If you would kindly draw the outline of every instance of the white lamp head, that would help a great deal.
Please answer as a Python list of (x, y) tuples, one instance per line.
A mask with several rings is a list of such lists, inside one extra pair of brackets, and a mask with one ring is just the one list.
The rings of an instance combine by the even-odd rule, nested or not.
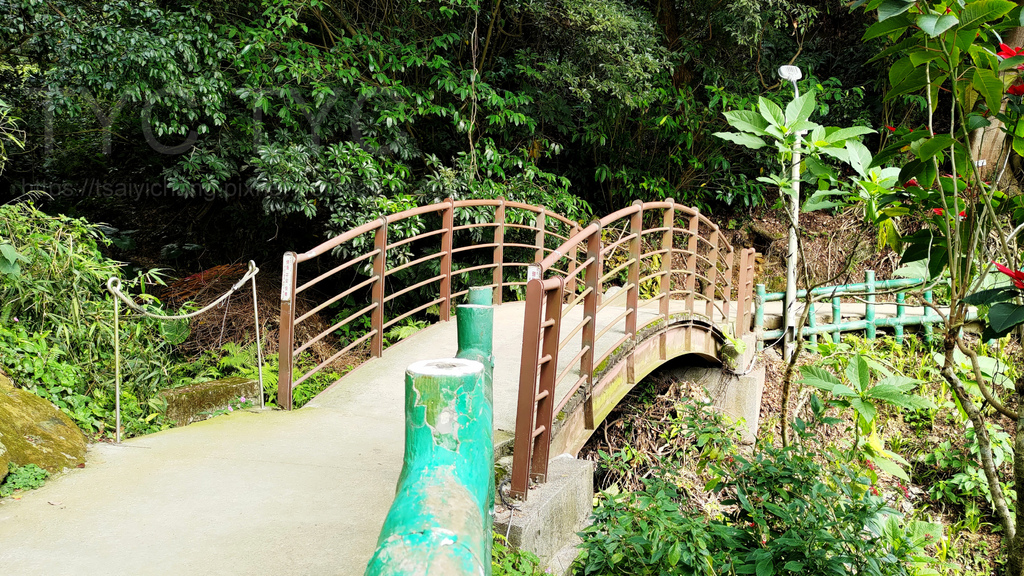
[(802, 73), (799, 67), (790, 65), (780, 66), (778, 71), (779, 75), (783, 80), (787, 80), (791, 82), (796, 82), (802, 78)]

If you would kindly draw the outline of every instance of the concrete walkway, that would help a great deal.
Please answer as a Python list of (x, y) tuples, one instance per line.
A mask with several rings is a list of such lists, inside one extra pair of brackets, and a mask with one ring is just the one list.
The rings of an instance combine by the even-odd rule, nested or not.
[[(293, 412), (271, 411), (237, 413), (127, 441), (121, 445), (99, 444), (90, 447), (87, 467), (66, 473), (16, 500), (0, 500), (0, 575), (269, 574), (362, 575), (394, 494), (404, 452), (404, 370), (413, 361), (454, 356), (457, 349), (455, 321), (424, 330), (390, 348), (384, 357), (367, 362), (302, 409)], [(496, 428), (514, 423), (523, 308), (520, 302), (495, 307), (496, 382), (495, 387)]]

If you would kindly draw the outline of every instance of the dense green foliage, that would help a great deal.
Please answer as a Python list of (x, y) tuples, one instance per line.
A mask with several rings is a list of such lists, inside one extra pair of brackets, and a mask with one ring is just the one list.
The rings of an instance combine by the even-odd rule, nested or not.
[[(714, 499), (702, 508), (690, 496), (701, 488), (688, 487), (674, 459), (664, 458), (639, 492), (620, 492), (615, 487), (602, 493), (594, 513), (594, 524), (583, 532), (583, 551), (577, 563), (578, 574), (935, 574), (924, 548), (943, 537), (940, 525), (902, 518), (901, 514), (888, 506), (868, 468), (844, 457), (816, 434), (819, 425), (839, 422), (824, 416), (825, 405), (816, 400), (814, 417), (799, 427), (800, 441), (782, 449), (760, 441), (751, 456), (740, 455), (723, 426), (723, 416), (699, 404), (677, 408), (676, 416), (664, 424), (664, 434), (672, 434), (672, 445), (700, 449), (699, 468)], [(713, 443), (701, 442), (710, 435), (718, 439)], [(613, 457), (604, 463), (615, 467)]]
[(700, 206), (762, 203), (769, 188), (755, 181), (759, 164), (729, 151), (709, 134), (722, 126), (720, 111), (745, 105), (755, 94), (775, 87), (775, 67), (797, 57), (825, 92), (820, 110), (843, 120), (866, 122), (874, 115), (865, 96), (872, 93), (872, 69), (849, 56), (864, 51), (851, 41), (868, 23), (836, 1), (762, 0), (634, 2), (437, 0), (426, 2), (239, 0), (211, 5), (187, 1), (103, 2), (8, 0), (1, 2), (0, 73), (6, 81), (0, 95), (26, 123), (33, 151), (14, 162), (14, 171), (45, 182), (69, 182), (100, 173), (108, 180), (163, 179), (168, 191), (186, 198), (226, 198), (277, 218), (315, 219), (322, 230), (337, 231), (412, 202), (423, 203), (446, 197), (497, 196), (554, 206), (565, 202), (570, 188), (583, 202), (616, 208), (636, 198), (669, 197)]
[[(17, 383), (52, 401), (72, 418), (86, 433), (112, 432), (114, 399), (113, 305), (104, 285), (108, 278), (124, 275), (119, 264), (101, 255), (98, 245), (104, 240), (95, 227), (80, 219), (45, 215), (30, 204), (0, 205), (0, 252), (4, 265), (0, 272), (0, 365)], [(146, 319), (124, 324), (121, 334), (122, 370), (126, 386), (122, 393), (123, 422), (128, 434), (144, 433), (159, 428), (162, 405), (154, 394), (169, 385), (170, 347), (161, 339), (158, 324)], [(139, 286), (148, 279), (143, 276), (134, 281)]]

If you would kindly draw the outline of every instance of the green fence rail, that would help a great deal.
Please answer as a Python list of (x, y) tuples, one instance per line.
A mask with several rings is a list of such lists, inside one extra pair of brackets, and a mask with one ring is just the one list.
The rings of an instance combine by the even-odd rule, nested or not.
[(394, 500), (378, 539), (378, 548), (368, 564), (366, 576), (412, 576), (416, 575), (489, 576), (491, 571), (492, 516), (494, 501), (493, 413), (493, 312), (490, 288), (473, 289), (469, 293), (470, 305), (457, 306), (458, 350), (456, 358), (417, 362), (408, 367), (406, 375), (406, 439), (404, 461)]
[[(814, 301), (809, 304), (808, 323), (801, 329), (801, 336), (809, 338), (814, 345), (819, 335), (831, 334), (833, 341), (839, 343), (843, 331), (864, 331), (867, 339), (875, 339), (877, 328), (892, 328), (897, 342), (903, 342), (905, 326), (921, 326), (926, 341), (932, 342), (932, 325), (943, 321), (941, 316), (925, 303), (922, 314), (907, 314), (905, 290), (923, 286), (926, 282), (921, 279), (895, 279), (876, 281), (874, 270), (866, 270), (864, 283), (860, 283), (816, 288), (811, 291), (813, 300), (831, 300), (832, 322), (818, 325)], [(763, 350), (764, 343), (782, 339), (786, 328), (764, 330), (765, 302), (784, 301), (785, 292), (766, 293), (764, 284), (757, 284), (755, 290), (755, 311), (754, 324), (757, 337), (757, 350)], [(842, 298), (856, 297), (864, 302), (863, 319), (842, 321)], [(877, 293), (889, 293), (896, 292), (896, 315), (892, 317), (877, 317)], [(926, 303), (933, 303), (933, 294), (931, 290), (925, 290), (922, 297)], [(803, 303), (807, 296), (807, 290), (799, 290), (796, 296), (798, 303)], [(977, 319), (976, 311), (972, 310), (968, 317), (969, 321)]]

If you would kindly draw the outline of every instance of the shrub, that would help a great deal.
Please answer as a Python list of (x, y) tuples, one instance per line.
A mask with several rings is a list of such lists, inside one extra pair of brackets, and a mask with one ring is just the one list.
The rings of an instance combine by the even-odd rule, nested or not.
[[(601, 493), (594, 514), (595, 523), (582, 532), (582, 553), (576, 564), (577, 574), (744, 574), (771, 575), (776, 573), (886, 575), (935, 574), (923, 549), (941, 537), (941, 525), (905, 520), (897, 511), (890, 509), (869, 478), (839, 453), (815, 440), (814, 422), (797, 427), (801, 440), (784, 449), (761, 443), (750, 458), (740, 455), (731, 443), (703, 452), (700, 464), (709, 478), (706, 487), (719, 501), (705, 510), (681, 492), (679, 469), (670, 465), (655, 470), (639, 492), (620, 493), (614, 488)], [(709, 419), (685, 415), (681, 424), (690, 431), (706, 431)], [(695, 438), (701, 435), (682, 433), (679, 438)]]
[[(28, 203), (0, 206), (0, 364), (18, 384), (51, 401), (71, 417), (87, 433), (112, 432), (115, 382), (112, 298), (103, 286), (109, 277), (122, 277), (122, 265), (101, 255), (99, 244), (106, 241), (96, 227), (82, 219), (47, 215)], [(171, 346), (161, 338), (157, 320), (121, 321), (121, 348), (123, 385), (122, 421), (128, 436), (161, 428), (161, 403), (154, 394), (168, 385), (172, 356)], [(141, 286), (153, 276), (136, 278), (134, 285)]]

